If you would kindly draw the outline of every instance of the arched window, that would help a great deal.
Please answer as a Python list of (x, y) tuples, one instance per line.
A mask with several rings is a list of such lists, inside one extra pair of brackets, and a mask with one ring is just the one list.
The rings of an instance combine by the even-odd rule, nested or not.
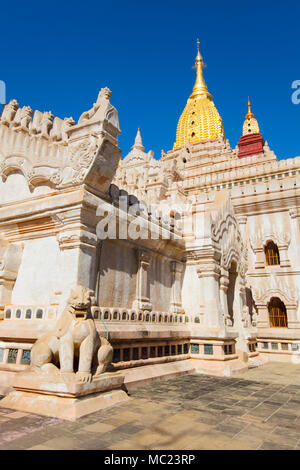
[(284, 304), (280, 299), (276, 297), (271, 299), (269, 305), (268, 304), (269, 315), (270, 327), (275, 328), (287, 328), (288, 326), (286, 310), (286, 308)]
[(41, 319), (43, 316), (43, 311), (42, 309), (38, 309), (36, 313), (36, 317), (37, 319)]
[(277, 245), (272, 241), (270, 241), (266, 244), (265, 249), (266, 265), (270, 266), (275, 265), (280, 265), (280, 261), (279, 252)]

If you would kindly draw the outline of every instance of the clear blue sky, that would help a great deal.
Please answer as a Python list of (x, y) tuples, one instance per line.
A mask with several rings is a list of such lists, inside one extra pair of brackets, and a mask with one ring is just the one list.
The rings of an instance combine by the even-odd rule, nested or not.
[(139, 125), (146, 150), (154, 149), (156, 158), (160, 158), (160, 151), (171, 149), (175, 140), (177, 122), (196, 79), (193, 65), (196, 53), (196, 37), (200, 38), (200, 49), (206, 65), (205, 80), (223, 119), (226, 135), (234, 148), (241, 134), (249, 94), (263, 135), (280, 159), (300, 155), (300, 106), (291, 102), (291, 85), (294, 80), (300, 80), (299, 54), (300, 50), (299, 22), (300, 18), (300, 2), (288, 0), (284, 2), (259, 0), (244, 1), (158, 0), (145, 1), (103, 0), (70, 1), (66, 0), (46, 2), (34, 0), (30, 2), (18, 1), (2, 2), (1, 6), (0, 79), (6, 82), (8, 99), (16, 98), (20, 103), (42, 111), (50, 110), (59, 117), (73, 116), (76, 121), (81, 113), (91, 107), (101, 87), (107, 86), (113, 91), (111, 102), (118, 109), (122, 133), (119, 140), (124, 156), (130, 149)]

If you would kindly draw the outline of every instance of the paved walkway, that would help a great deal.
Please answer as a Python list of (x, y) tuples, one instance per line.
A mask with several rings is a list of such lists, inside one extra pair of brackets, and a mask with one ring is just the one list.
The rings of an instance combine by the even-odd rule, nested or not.
[(76, 422), (69, 422), (6, 409), (0, 409), (0, 450), (9, 449), (109, 449), (116, 450), (143, 449), (147, 450), (168, 449), (192, 450), (197, 449), (267, 449), (285, 450), (300, 449), (300, 365), (270, 363), (261, 367), (237, 374), (231, 378), (202, 375), (186, 375), (130, 390), (132, 400), (102, 412), (98, 412), (82, 418)]

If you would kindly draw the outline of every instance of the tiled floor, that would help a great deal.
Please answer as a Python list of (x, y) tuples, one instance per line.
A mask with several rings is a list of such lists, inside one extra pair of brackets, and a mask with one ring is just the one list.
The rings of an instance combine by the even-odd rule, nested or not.
[(300, 365), (270, 363), (264, 366), (241, 373), (229, 378), (200, 375), (187, 375), (133, 389), (130, 393), (131, 401), (82, 418), (76, 422), (69, 422), (0, 408), (0, 450), (9, 449), (141, 449), (149, 450), (164, 449), (270, 449), (286, 450), (300, 449)]

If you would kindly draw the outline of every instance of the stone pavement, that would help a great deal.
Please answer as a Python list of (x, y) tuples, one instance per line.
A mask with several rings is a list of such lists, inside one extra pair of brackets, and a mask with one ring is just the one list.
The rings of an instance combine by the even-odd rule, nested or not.
[(130, 391), (131, 401), (84, 417), (74, 423), (6, 409), (0, 409), (0, 450), (37, 449), (45, 450), (74, 449), (106, 449), (117, 450), (142, 449), (146, 450), (169, 449), (193, 450), (198, 449), (216, 450), (242, 449), (291, 450), (300, 448), (300, 365), (269, 363), (261, 367), (236, 374), (232, 377), (219, 377), (204, 375), (186, 375), (136, 388)]

